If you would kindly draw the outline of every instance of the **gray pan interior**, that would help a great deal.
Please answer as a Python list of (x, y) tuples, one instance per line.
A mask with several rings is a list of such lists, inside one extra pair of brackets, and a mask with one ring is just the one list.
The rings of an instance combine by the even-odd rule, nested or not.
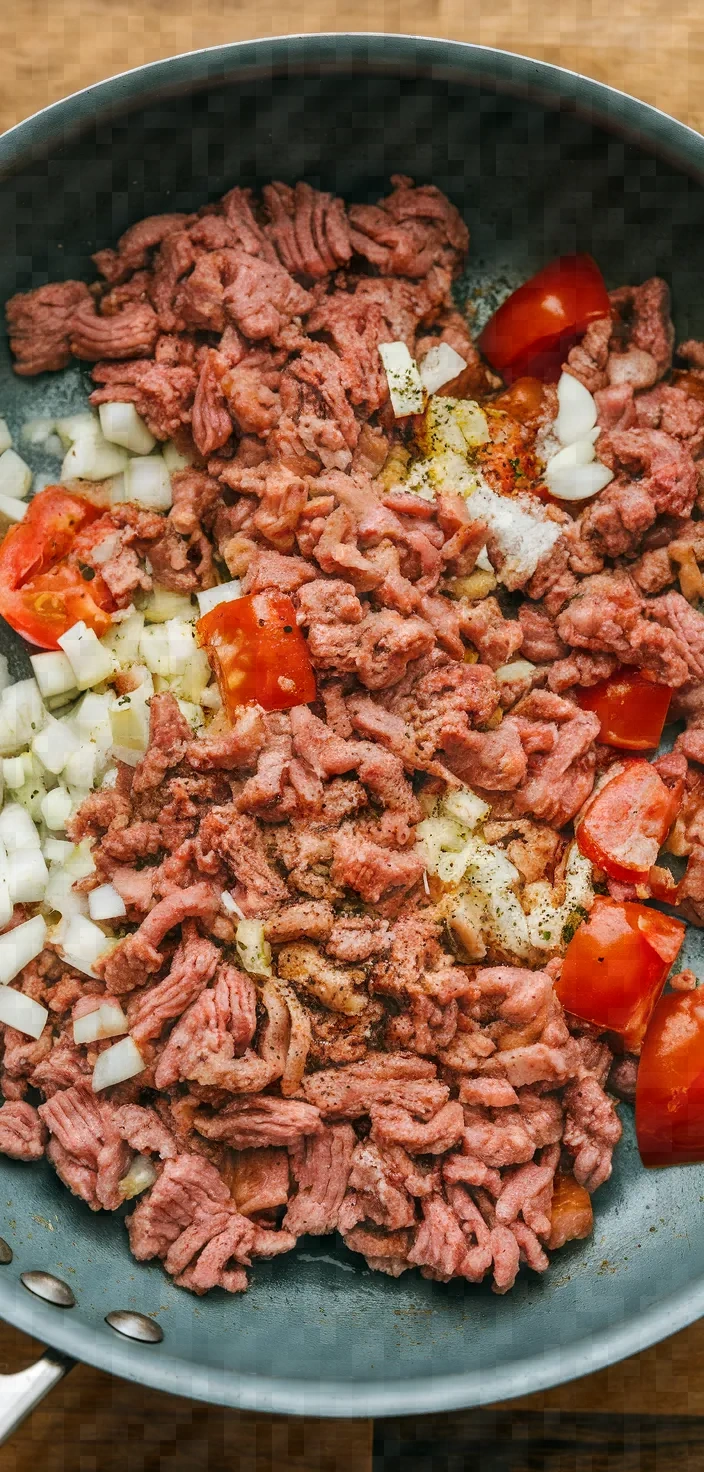
[[(560, 251), (592, 250), (612, 285), (661, 273), (672, 282), (678, 335), (704, 335), (701, 245), (704, 222), (704, 140), (671, 120), (595, 83), (523, 59), (456, 44), (407, 37), (306, 37), (238, 45), (175, 59), (114, 79), (51, 108), (0, 139), (0, 298), (48, 279), (91, 275), (89, 256), (142, 216), (166, 208), (189, 209), (234, 185), (302, 177), (353, 198), (375, 199), (395, 170), (441, 185), (462, 209), (473, 235), (467, 289), (485, 312), (494, 295)], [(582, 1374), (636, 1351), (697, 1318), (704, 1303), (703, 1169), (644, 1172), (639, 1163), (628, 1108), (612, 1181), (597, 1194), (594, 1237), (561, 1251), (544, 1279), (525, 1273), (506, 1300), (467, 1285), (439, 1286), (409, 1272), (397, 1282), (371, 1272), (329, 1239), (306, 1239), (291, 1256), (255, 1268), (250, 1293), (234, 1299), (218, 1292), (201, 1301), (172, 1288), (158, 1266), (134, 1263), (119, 1216), (95, 1215), (67, 1193), (48, 1167), (0, 1162), (1, 1229), (16, 1253), (12, 1265), (0, 1268), (0, 1315), (44, 1341), (128, 1378), (212, 1402), (276, 1412), (363, 1416), (441, 1410), (518, 1395)], [(86, 380), (79, 370), (28, 382), (13, 378), (5, 340), (0, 343), (0, 409), (15, 429), (29, 416), (83, 407)], [(106, 1312), (129, 1306), (156, 1314), (165, 1331), (162, 1345), (144, 1346), (121, 1340), (103, 1323)], [(70, 1312), (41, 1304), (22, 1289), (19, 1273), (42, 1267), (70, 1281), (78, 1303)], [(4, 626), (0, 641), (19, 676), (27, 654)], [(686, 964), (700, 958), (700, 936), (689, 931)]]

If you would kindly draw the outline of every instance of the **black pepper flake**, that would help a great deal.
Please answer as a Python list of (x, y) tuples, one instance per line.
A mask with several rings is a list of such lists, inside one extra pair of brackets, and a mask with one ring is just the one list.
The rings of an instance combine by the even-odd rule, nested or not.
[(293, 630), (291, 625), (285, 625), (283, 628), (283, 632), (286, 634), (290, 634)]
[(95, 576), (95, 571), (92, 567), (79, 563), (79, 570), (84, 580), (89, 581), (93, 580)]

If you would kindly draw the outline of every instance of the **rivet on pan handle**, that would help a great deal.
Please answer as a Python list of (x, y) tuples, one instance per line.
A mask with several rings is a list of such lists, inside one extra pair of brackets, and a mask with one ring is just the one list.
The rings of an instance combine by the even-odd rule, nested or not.
[(47, 1349), (41, 1359), (20, 1372), (0, 1375), (0, 1446), (13, 1435), (25, 1419), (72, 1368), (76, 1361), (57, 1350)]

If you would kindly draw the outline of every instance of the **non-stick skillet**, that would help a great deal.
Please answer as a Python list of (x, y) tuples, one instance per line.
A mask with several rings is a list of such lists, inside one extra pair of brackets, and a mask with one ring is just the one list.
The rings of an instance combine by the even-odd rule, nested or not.
[[(515, 56), (448, 42), (374, 35), (336, 35), (253, 42), (183, 56), (112, 79), (45, 110), (0, 138), (0, 298), (50, 279), (91, 275), (89, 256), (145, 215), (166, 209), (191, 209), (233, 185), (304, 178), (354, 199), (375, 199), (396, 170), (440, 185), (461, 208), (473, 235), (466, 289), (480, 308), (558, 253), (589, 249), (613, 285), (661, 274), (672, 283), (678, 336), (704, 336), (704, 139), (663, 115), (595, 82)], [(230, 1406), (331, 1416), (389, 1415), (475, 1405), (536, 1390), (614, 1362), (694, 1320), (704, 1310), (704, 1168), (644, 1172), (639, 1163), (627, 1107), (624, 1136), (611, 1181), (597, 1194), (595, 1235), (558, 1253), (544, 1278), (523, 1273), (509, 1298), (455, 1282), (446, 1288), (410, 1273), (395, 1281), (373, 1273), (331, 1239), (304, 1239), (292, 1255), (255, 1267), (251, 1291), (236, 1299), (217, 1292), (202, 1301), (172, 1287), (158, 1266), (134, 1262), (119, 1215), (93, 1214), (62, 1187), (50, 1168), (0, 1160), (1, 1231), (13, 1255), (0, 1266), (0, 1315), (56, 1349), (25, 1373), (0, 1379), (0, 1433), (6, 1434), (76, 1358), (168, 1391)], [(0, 346), (0, 411), (15, 429), (27, 418), (84, 408), (85, 392), (79, 369), (29, 382), (13, 378), (6, 342)], [(134, 1332), (164, 1331), (160, 1343), (125, 1337), (105, 1321), (117, 1309), (147, 1316), (121, 1322)], [(3, 626), (0, 641), (15, 674), (29, 673), (21, 642)], [(29, 1284), (74, 1302), (70, 1308), (38, 1296), (21, 1279), (26, 1274), (48, 1274), (70, 1288), (64, 1293), (44, 1277)], [(689, 932), (683, 964), (698, 965), (700, 934)]]

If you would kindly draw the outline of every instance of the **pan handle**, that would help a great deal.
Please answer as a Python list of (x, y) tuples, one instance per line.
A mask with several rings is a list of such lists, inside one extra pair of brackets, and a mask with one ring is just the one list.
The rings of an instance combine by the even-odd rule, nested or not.
[(73, 1367), (76, 1361), (59, 1351), (48, 1348), (38, 1361), (21, 1371), (10, 1374), (0, 1374), (0, 1446), (13, 1435), (25, 1419)]

